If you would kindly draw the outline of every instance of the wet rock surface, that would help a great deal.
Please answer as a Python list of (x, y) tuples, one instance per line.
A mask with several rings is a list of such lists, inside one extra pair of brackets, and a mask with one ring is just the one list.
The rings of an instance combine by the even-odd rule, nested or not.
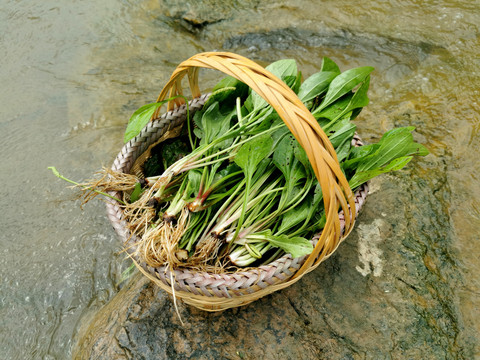
[[(368, 31), (354, 21), (337, 26), (334, 16), (321, 22), (312, 21), (321, 11), (312, 7), (313, 15), (306, 15), (306, 8), (287, 1), (277, 5), (251, 2), (242, 6), (234, 2), (222, 3), (210, 1), (200, 5), (196, 3), (162, 1), (163, 14), (201, 50), (209, 50), (213, 47), (246, 55), (262, 63), (285, 57), (295, 58), (306, 71), (316, 71), (323, 55), (329, 55), (350, 67), (373, 63), (377, 69), (375, 83), (370, 92), (372, 103), (365, 110), (358, 128), (368, 135), (366, 141), (376, 141), (382, 133), (394, 126), (417, 126), (416, 137), (423, 143), (429, 144), (432, 155), (414, 162), (405, 171), (373, 180), (371, 192), (354, 231), (331, 258), (290, 287), (261, 299), (247, 306), (218, 313), (207, 313), (180, 303), (179, 310), (183, 325), (176, 313), (171, 297), (139, 275), (132, 278), (110, 303), (83, 323), (74, 352), (76, 359), (469, 359), (479, 356), (474, 321), (467, 314), (477, 303), (469, 292), (473, 288), (460, 270), (464, 266), (457, 248), (458, 239), (453, 225), (450, 206), (458, 201), (458, 185), (451, 187), (452, 169), (448, 164), (455, 158), (443, 140), (448, 128), (460, 128), (447, 101), (428, 105), (440, 88), (452, 96), (452, 90), (437, 80), (432, 84), (426, 74), (441, 59), (455, 67), (460, 66), (460, 60), (452, 55), (452, 48), (434, 36), (426, 37), (405, 30), (402, 34), (393, 26), (371, 26)], [(441, 114), (445, 113), (451, 117), (448, 126)]]
[[(1, 318), (0, 359), (69, 359), (103, 359), (480, 359), (480, 286), (478, 230), (480, 226), (480, 169), (479, 82), (478, 62), (480, 11), (476, 1), (440, 0), (432, 2), (326, 0), (321, 5), (311, 0), (184, 1), (164, 0), (126, 1), (119, 0), (63, 2), (47, 0), (40, 2), (5, 2), (0, 12), (1, 44), (5, 54), (0, 70), (2, 109), (1, 117), (3, 166), (0, 177), (5, 190), (0, 199), (2, 210), (0, 309)], [(179, 303), (183, 326), (174, 310), (171, 298), (139, 276), (133, 278), (119, 291), (117, 284), (124, 268), (128, 266), (118, 241), (105, 216), (103, 203), (90, 204), (81, 212), (71, 191), (45, 169), (52, 164), (74, 180), (86, 179), (103, 165), (109, 166), (120, 149), (126, 123), (135, 109), (154, 100), (177, 64), (196, 53), (214, 50), (236, 52), (264, 65), (281, 58), (295, 58), (305, 77), (318, 71), (323, 55), (334, 59), (343, 70), (358, 66), (374, 65), (369, 95), (371, 101), (356, 121), (359, 133), (367, 144), (395, 126), (416, 126), (415, 138), (430, 149), (430, 156), (412, 162), (405, 170), (376, 180), (353, 233), (325, 263), (294, 285), (243, 308), (208, 314)], [(220, 78), (219, 73), (201, 71), (201, 87), (208, 91)]]
[(216, 23), (221, 21), (230, 19), (241, 10), (247, 8), (255, 8), (259, 2), (258, 0), (239, 1), (232, 1), (210, 0), (204, 1), (188, 2), (169, 0), (162, 0), (160, 3), (163, 15), (175, 21), (186, 30), (193, 33), (204, 28), (208, 25)]
[[(410, 189), (401, 186), (399, 179), (392, 177), (387, 180), (374, 182), (372, 193), (354, 231), (333, 256), (292, 286), (261, 299), (247, 306), (218, 313), (207, 313), (180, 303), (179, 312), (184, 324), (179, 320), (170, 296), (138, 274), (86, 325), (80, 334), (75, 359), (324, 359), (469, 359), (473, 354), (473, 338), (458, 339), (461, 325), (453, 289), (463, 281), (455, 272), (452, 258), (448, 251), (448, 243), (452, 240), (444, 223), (431, 221), (408, 208), (410, 196), (426, 185), (422, 179)], [(442, 212), (433, 195), (423, 198), (425, 206), (417, 211)], [(376, 205), (383, 196), (393, 197), (400, 190), (406, 195), (389, 203)], [(393, 222), (385, 213), (392, 213), (408, 218), (406, 223)], [(423, 234), (416, 234), (409, 230), (413, 222), (422, 222)]]

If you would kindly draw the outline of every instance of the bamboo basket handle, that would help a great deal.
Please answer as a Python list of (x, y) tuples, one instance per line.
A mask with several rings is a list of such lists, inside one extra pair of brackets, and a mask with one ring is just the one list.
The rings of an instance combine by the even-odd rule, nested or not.
[[(292, 279), (298, 277), (314, 269), (320, 262), (333, 253), (343, 238), (349, 234), (353, 227), (356, 212), (353, 194), (341, 169), (333, 146), (313, 116), (293, 91), (286, 84), (264, 68), (256, 63), (242, 56), (226, 52), (208, 52), (195, 55), (178, 65), (158, 97), (157, 102), (182, 94), (181, 80), (187, 75), (192, 96), (195, 98), (201, 95), (198, 83), (198, 70), (203, 67), (218, 70), (243, 82), (269, 103), (277, 112), (291, 132), (306, 152), (315, 174), (321, 186), (326, 214), (326, 223), (319, 240), (316, 246)], [(168, 102), (168, 110), (172, 110), (184, 103), (184, 99), (178, 97)], [(341, 208), (345, 215), (345, 230), (342, 237), (340, 228), (339, 209)], [(159, 108), (152, 118), (158, 117), (160, 110)]]

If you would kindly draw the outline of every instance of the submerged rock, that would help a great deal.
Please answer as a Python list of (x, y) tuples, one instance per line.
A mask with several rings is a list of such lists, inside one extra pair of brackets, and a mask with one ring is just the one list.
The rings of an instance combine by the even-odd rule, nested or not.
[[(261, 299), (247, 306), (218, 313), (207, 313), (180, 303), (178, 307), (183, 325), (176, 313), (171, 297), (138, 274), (102, 309), (92, 319), (84, 321), (74, 353), (75, 359), (389, 359), (471, 359), (475, 357), (476, 333), (468, 327), (468, 320), (463, 319), (457, 289), (465, 287), (458, 254), (454, 254), (455, 234), (450, 223), (449, 206), (452, 191), (448, 179), (448, 169), (443, 157), (431, 155), (420, 167), (410, 166), (400, 173), (373, 181), (372, 192), (353, 232), (332, 256), (315, 270), (290, 287)], [(439, 139), (437, 124), (425, 115), (425, 108), (410, 94), (412, 85), (409, 81), (426, 60), (445, 54), (443, 47), (426, 44), (423, 40), (405, 41), (394, 37), (316, 26), (313, 31), (291, 26), (278, 28), (280, 21), (261, 23), (257, 26), (245, 26), (240, 30), (223, 20), (230, 19), (238, 9), (232, 6), (235, 2), (208, 1), (202, 3), (164, 0), (160, 2), (169, 9), (164, 14), (190, 32), (197, 33), (208, 25), (209, 32), (200, 37), (204, 48), (215, 46), (241, 53), (252, 53), (255, 60), (298, 55), (307, 66), (311, 57), (316, 69), (322, 55), (330, 56), (350, 51), (345, 57), (360, 57), (361, 64), (377, 61), (377, 76), (384, 84), (373, 89), (375, 102), (368, 108), (364, 123), (360, 123), (372, 137), (393, 126), (414, 125), (423, 130), (415, 135)], [(389, 98), (393, 86), (408, 100), (400, 101)], [(246, 17), (252, 23), (259, 17)], [(266, 30), (262, 26), (273, 27)]]
[(183, 1), (161, 0), (160, 4), (165, 16), (179, 22), (182, 27), (190, 32), (194, 32), (208, 25), (216, 23), (230, 18), (244, 8), (254, 8), (259, 3), (258, 0), (238, 1), (207, 0), (196, 2)]

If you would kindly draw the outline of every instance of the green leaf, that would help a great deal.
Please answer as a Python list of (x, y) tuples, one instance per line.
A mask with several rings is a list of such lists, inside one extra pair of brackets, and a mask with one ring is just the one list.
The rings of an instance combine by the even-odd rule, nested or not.
[(379, 146), (373, 154), (369, 155), (362, 161), (358, 164), (357, 172), (362, 171), (369, 170), (386, 165), (396, 158), (412, 155), (426, 156), (429, 152), (423, 145), (414, 142), (412, 134), (414, 127), (404, 127), (402, 128), (395, 128), (385, 133), (378, 144)]
[(414, 142), (412, 132), (415, 127), (404, 127), (390, 130), (384, 134), (378, 144), (374, 144), (358, 148), (353, 148), (351, 152), (350, 159), (343, 163), (343, 168), (351, 172), (355, 169), (355, 173), (350, 179), (349, 184), (353, 189), (370, 179), (378, 175), (391, 171), (399, 170), (409, 162), (413, 155), (425, 156), (430, 152), (422, 145)]
[[(296, 78), (298, 74), (297, 66), (295, 60), (291, 59), (284, 59), (271, 63), (266, 69), (283, 81), (286, 82), (287, 79), (293, 79), (292, 77)], [(253, 91), (251, 93), (251, 97), (253, 105), (253, 109), (256, 110), (261, 109), (269, 104), (259, 95)], [(292, 86), (295, 82), (294, 80)]]
[(202, 139), (203, 139), (205, 135), (202, 122), (202, 118), (203, 114), (206, 110), (204, 107), (201, 111), (197, 111), (193, 117), (193, 121), (195, 125), (193, 132), (197, 138)]
[[(228, 76), (219, 81), (212, 90), (212, 94), (217, 93), (215, 100), (220, 102), (221, 105), (225, 104), (234, 104), (236, 98), (239, 97), (245, 99), (248, 94), (249, 88), (246, 84), (242, 82), (231, 76)], [(226, 92), (225, 89), (230, 89)]]
[(297, 76), (294, 76), (293, 75), (285, 77), (284, 82), (291, 88), (293, 88), (295, 85), (297, 80)]
[(304, 221), (308, 216), (311, 210), (310, 205), (310, 200), (301, 202), (301, 204), (291, 209), (284, 214), (283, 213), (281, 225), (277, 231), (279, 233), (285, 233), (294, 228), (298, 224)]
[(379, 147), (379, 144), (371, 144), (358, 147), (352, 147), (349, 154), (348, 159), (341, 165), (345, 169), (355, 169), (357, 163), (364, 160), (368, 156), (376, 152)]
[(221, 103), (227, 99), (229, 97), (236, 91), (236, 87), (223, 87), (212, 92), (207, 101), (203, 106), (207, 108), (215, 102)]
[(270, 154), (273, 143), (271, 136), (267, 134), (264, 134), (252, 139), (241, 146), (236, 155), (234, 161), (244, 172), (246, 180), (246, 184), (242, 209), (233, 238), (237, 237), (245, 218), (245, 216), (247, 209), (247, 205), (251, 181), (255, 172), (260, 173), (257, 168), (261, 163), (265, 164), (265, 160), (269, 161), (267, 158)]
[(272, 107), (269, 107), (267, 111), (265, 113), (260, 119), (260, 123), (252, 129), (248, 131), (248, 135), (253, 135), (267, 130), (274, 126), (273, 124), (279, 124), (283, 123), (283, 122), (277, 113)]
[(188, 196), (190, 197), (194, 195), (197, 195), (200, 189), (201, 182), (202, 178), (202, 172), (198, 169), (191, 169), (193, 170), (188, 171)]
[(291, 175), (291, 172), (294, 160), (299, 161), (294, 158), (294, 153), (293, 144), (294, 140), (292, 135), (288, 134), (278, 143), (274, 151), (273, 156), (273, 162), (278, 169), (282, 172), (286, 180), (290, 179)]
[(306, 171), (309, 175), (309, 177), (315, 177), (314, 172), (313, 174), (313, 169), (306, 153), (304, 149), (299, 145), (295, 147), (294, 148), (294, 155), (297, 160), (301, 163)]
[(295, 81), (291, 87), (293, 91), (294, 91), (297, 95), (300, 88), (302, 81), (302, 75), (301, 71), (298, 71), (297, 77), (296, 77)]
[(338, 66), (334, 61), (327, 57), (323, 57), (322, 62), (321, 68), (321, 72), (335, 72), (338, 76), (341, 72)]
[(329, 85), (332, 81), (338, 74), (334, 72), (327, 71), (322, 71), (312, 75), (302, 83), (298, 92), (298, 96), (300, 100), (304, 103), (313, 99), (327, 91)]
[(349, 112), (353, 111), (354, 109), (358, 109), (368, 105), (369, 99), (367, 93), (369, 86), (370, 80), (370, 76), (366, 76), (368, 77), (362, 82), (360, 86), (351, 98), (348, 104), (345, 109), (335, 117), (332, 121), (336, 120)]
[(347, 105), (347, 109), (345, 112), (351, 111), (355, 109), (364, 107), (368, 105), (369, 103), (369, 99), (367, 93), (369, 88), (370, 80), (370, 76), (367, 76), (366, 78), (361, 85), (356, 91), (348, 106)]
[(365, 67), (361, 67), (348, 70), (339, 75), (331, 82), (325, 98), (319, 108), (322, 109), (331, 104), (344, 95), (348, 93), (365, 80), (367, 77), (375, 68), (367, 66)]
[(248, 112), (252, 112), (254, 108), (253, 104), (252, 95), (252, 94), (249, 95), (245, 101), (243, 106), (247, 111)]
[[(292, 133), (290, 131), (286, 126), (284, 126), (280, 127), (271, 133), (271, 136), (273, 140), (273, 149), (276, 149), (279, 142), (283, 140), (284, 137)], [(276, 112), (273, 114), (277, 114), (277, 118), (272, 123), (271, 127), (276, 127), (279, 125), (285, 125), (283, 121), (278, 115)]]
[(323, 198), (323, 191), (322, 193), (321, 185), (318, 183), (317, 182), (314, 189), (314, 193), (313, 198), (311, 203), (311, 207), (315, 209), (320, 206), (321, 201)]
[(284, 206), (288, 206), (289, 202), (296, 196), (296, 186), (301, 183), (301, 180), (307, 178), (307, 171), (302, 163), (295, 155), (295, 149), (301, 147), (291, 134), (287, 134), (282, 140), (278, 142), (273, 154), (272, 161), (277, 168), (282, 172), (285, 180), (285, 186), (282, 192), (281, 198), (279, 202), (278, 208), (282, 210)]
[(286, 76), (286, 77), (282, 79), (295, 93), (298, 93), (301, 83), (301, 79), (302, 75), (300, 71), (295, 76), (293, 75)]
[[(195, 113), (194, 120), (197, 127), (194, 132), (197, 137), (201, 139), (200, 145), (210, 144), (222, 135), (228, 132), (233, 117), (236, 113), (234, 108), (229, 112), (231, 113), (223, 114), (220, 110), (218, 102), (214, 102), (204, 111)], [(220, 147), (227, 144), (221, 144)]]
[(350, 151), (351, 146), (351, 141), (353, 137), (354, 133), (352, 133), (351, 136), (345, 136), (343, 140), (335, 149), (339, 163), (341, 163), (347, 158)]
[(411, 156), (406, 156), (404, 157), (396, 158), (386, 165), (372, 170), (360, 171), (356, 172), (354, 176), (350, 179), (349, 184), (352, 190), (358, 188), (358, 186), (379, 175), (385, 173), (402, 169), (406, 164), (408, 164), (413, 157)]
[(191, 152), (191, 149), (186, 138), (181, 136), (176, 138), (168, 139), (161, 143), (159, 147), (152, 148), (151, 157), (146, 160), (143, 166), (143, 169), (145, 177), (155, 176), (161, 174), (164, 170), (177, 161)]
[(328, 128), (327, 135), (330, 141), (335, 149), (347, 139), (351, 141), (356, 130), (356, 125), (349, 121), (349, 118), (343, 118), (338, 121)]
[(133, 203), (137, 201), (140, 197), (144, 190), (142, 188), (140, 183), (136, 183), (134, 189), (131, 194), (130, 197), (130, 202)]
[(328, 119), (332, 121), (338, 118), (344, 111), (348, 106), (353, 98), (353, 94), (347, 94), (330, 105), (324, 108), (319, 107), (316, 109), (312, 110), (312, 115), (317, 119), (324, 118)]
[(287, 253), (291, 254), (293, 258), (297, 258), (306, 255), (310, 254), (313, 250), (313, 246), (310, 241), (302, 237), (289, 237), (286, 235), (281, 235), (279, 236), (271, 236), (267, 237), (270, 244), (283, 250)]
[(231, 163), (226, 166), (226, 167), (221, 170), (220, 170), (215, 174), (214, 183), (218, 181), (222, 178), (238, 172), (241, 169), (235, 163)]
[(170, 99), (155, 103), (145, 105), (136, 110), (133, 114), (129, 120), (125, 133), (124, 138), (124, 142), (126, 143), (139, 134), (143, 128), (147, 125), (154, 113), (157, 109), (170, 100)]
[(294, 156), (295, 148), (300, 146), (291, 134), (284, 137), (277, 145), (273, 154), (273, 162), (278, 169), (283, 173), (287, 184), (287, 188), (290, 189), (298, 183), (298, 181), (306, 177), (305, 169), (302, 163)]
[(272, 147), (273, 141), (270, 135), (265, 134), (251, 140), (242, 145), (238, 151), (235, 157), (234, 162), (243, 170), (247, 177), (251, 177), (255, 171), (260, 162), (269, 155)]
[(218, 90), (225, 88), (236, 88), (237, 86), (241, 86), (241, 84), (246, 85), (242, 82), (231, 76), (227, 76), (218, 82), (215, 86), (212, 91), (212, 93), (216, 92)]
[(261, 179), (263, 175), (267, 172), (269, 167), (272, 166), (272, 161), (270, 157), (265, 157), (267, 158), (262, 159), (255, 169), (253, 175), (251, 179), (252, 180), (252, 184), (254, 184)]
[(330, 141), (334, 147), (337, 154), (338, 161), (341, 162), (346, 159), (350, 152), (351, 144), (351, 140), (352, 140), (356, 130), (356, 125), (351, 122), (348, 116), (330, 124), (330, 126), (322, 126), (324, 129)]
[(272, 63), (265, 68), (280, 79), (283, 80), (289, 76), (298, 76), (298, 71), (297, 66), (295, 60), (291, 59), (283, 59)]

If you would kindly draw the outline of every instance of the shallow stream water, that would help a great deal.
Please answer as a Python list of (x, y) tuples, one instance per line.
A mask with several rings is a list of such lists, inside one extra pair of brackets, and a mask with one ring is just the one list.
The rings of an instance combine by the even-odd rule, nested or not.
[[(118, 291), (121, 272), (127, 266), (118, 241), (105, 216), (104, 204), (92, 201), (81, 210), (76, 195), (46, 169), (52, 164), (68, 177), (81, 181), (103, 166), (109, 166), (122, 145), (122, 135), (130, 114), (138, 107), (154, 99), (178, 63), (201, 51), (235, 51), (265, 65), (279, 58), (295, 58), (305, 77), (317, 71), (324, 55), (334, 59), (343, 70), (357, 66), (374, 65), (369, 94), (371, 102), (358, 119), (358, 130), (366, 142), (376, 140), (391, 127), (412, 125), (417, 128), (415, 138), (429, 148), (431, 155), (412, 162), (403, 172), (385, 176), (373, 183), (373, 193), (348, 246), (358, 247), (358, 258), (348, 264), (383, 289), (391, 285), (381, 278), (387, 274), (406, 285), (404, 297), (413, 303), (417, 313), (434, 331), (424, 338), (425, 358), (480, 358), (480, 277), (479, 266), (480, 188), (479, 136), (480, 128), (480, 2), (444, 0), (432, 1), (338, 1), (286, 0), (262, 2), (257, 0), (188, 2), (168, 0), (152, 1), (119, 0), (68, 2), (46, 0), (38, 2), (5, 0), (0, 5), (0, 47), (3, 53), (0, 69), (0, 152), (2, 156), (0, 203), (0, 359), (69, 359), (81, 318), (101, 307)], [(380, 236), (376, 261), (369, 261), (362, 252), (362, 239), (371, 236), (373, 228)], [(220, 78), (218, 73), (205, 71), (202, 82), (207, 90)], [(396, 247), (388, 262), (381, 256)]]

